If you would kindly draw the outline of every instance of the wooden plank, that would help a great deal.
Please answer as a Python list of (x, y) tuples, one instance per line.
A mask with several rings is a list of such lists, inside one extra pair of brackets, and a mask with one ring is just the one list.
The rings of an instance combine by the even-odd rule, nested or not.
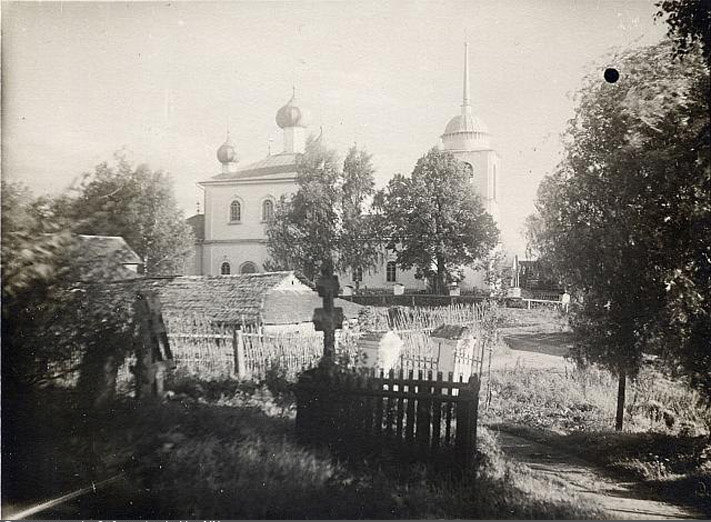
[[(416, 410), (417, 423), (416, 436), (417, 446), (419, 455), (424, 458), (428, 455), (430, 435), (430, 426), (429, 403), (428, 399), (423, 395), (429, 394), (430, 389), (424, 386), (420, 386), (418, 390), (418, 396)], [(419, 380), (424, 382), (424, 373), (421, 369), (419, 372)]]
[(374, 391), (377, 393), (375, 406), (374, 431), (375, 436), (379, 438), (382, 436), (384, 403), (385, 397), (381, 392), (383, 391), (382, 384), (378, 385), (379, 382), (384, 381), (384, 371), (380, 368), (380, 377), (378, 382), (373, 381), (373, 385)]
[(470, 417), (469, 446), (471, 452), (469, 458), (469, 466), (473, 465), (474, 460), (476, 453), (477, 427), (478, 419), (478, 409), (480, 386), (480, 380), (478, 376), (472, 375), (469, 381), (472, 398), (470, 405), (469, 415)]
[[(405, 411), (405, 400), (403, 396), (399, 394), (390, 396), (397, 400), (397, 416), (396, 437), (401, 444), (403, 437), (403, 423)], [(402, 367), (399, 371), (399, 380), (403, 382), (403, 370)], [(399, 384), (395, 385), (393, 381), (393, 386), (398, 386), (397, 392), (402, 392), (403, 385)], [(396, 393), (394, 389), (390, 389), (390, 393)]]
[(412, 443), (414, 437), (415, 423), (414, 414), (415, 416), (415, 404), (417, 396), (415, 392), (416, 388), (413, 377), (413, 370), (409, 370), (408, 374), (409, 376), (407, 387), (408, 391), (406, 417), (405, 438), (408, 443)]
[(471, 394), (468, 388), (459, 389), (460, 402), (457, 406), (456, 413), (456, 428), (455, 451), (457, 463), (464, 467), (468, 467), (470, 462), (470, 446), (469, 448), (471, 426), (470, 421), (470, 411), (468, 402), (471, 400)]
[[(397, 399), (391, 396), (387, 396), (383, 395), (386, 401), (387, 401), (385, 425), (386, 427), (385, 434), (388, 439), (392, 439), (393, 433), (393, 423)], [(392, 391), (393, 384), (395, 372), (394, 369), (390, 369), (388, 375), (388, 391)]]
[(234, 374), (239, 379), (245, 379), (247, 376), (244, 349), (244, 343), (241, 331), (234, 328), (233, 333), (232, 342), (234, 358)]
[[(433, 454), (437, 454), (440, 444), (441, 422), (442, 404), (442, 400), (438, 398), (434, 398), (432, 402), (432, 410), (433, 414), (432, 419), (432, 440), (431, 445)], [(441, 371), (438, 371), (436, 376), (437, 382), (441, 382), (443, 376)], [(435, 395), (441, 395), (442, 388), (433, 388)]]
[(370, 368), (368, 378), (366, 382), (366, 386), (368, 405), (366, 423), (367, 421), (366, 429), (369, 437), (375, 435), (376, 421), (376, 403), (380, 394), (377, 387), (378, 385), (375, 381), (375, 368)]
[[(453, 401), (454, 397), (451, 395), (453, 391), (451, 388), (448, 391), (449, 395), (448, 400), (445, 404), (445, 446), (452, 446), (452, 419)], [(448, 371), (448, 380), (447, 382), (451, 383), (453, 379), (453, 373)]]

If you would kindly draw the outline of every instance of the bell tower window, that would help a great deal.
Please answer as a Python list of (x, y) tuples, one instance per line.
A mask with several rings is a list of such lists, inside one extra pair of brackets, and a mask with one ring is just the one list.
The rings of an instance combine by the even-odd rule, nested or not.
[(474, 170), (472, 165), (468, 162), (464, 162), (465, 171), (467, 172), (469, 179), (473, 179), (474, 175)]

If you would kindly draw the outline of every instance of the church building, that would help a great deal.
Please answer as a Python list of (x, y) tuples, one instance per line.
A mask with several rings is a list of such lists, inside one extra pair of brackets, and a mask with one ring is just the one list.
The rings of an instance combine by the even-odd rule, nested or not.
[[(266, 225), (280, 196), (297, 191), (297, 157), (304, 152), (307, 124), (306, 113), (298, 106), (295, 90), (288, 102), (277, 111), (275, 119), (283, 134), (282, 151), (251, 164), (239, 166), (237, 151), (228, 134), (226, 141), (217, 149), (217, 159), (221, 165), (221, 172), (199, 183), (204, 192), (204, 215), (197, 214), (189, 219), (197, 238), (195, 254), (190, 272), (196, 275), (238, 274), (263, 272), (268, 256), (266, 245)], [(480, 195), (485, 209), (498, 221), (498, 185), (499, 155), (491, 148), (489, 130), (472, 112), (469, 83), (468, 44), (465, 43), (463, 85), (463, 98), (460, 112), (450, 120), (441, 136), (441, 146), (463, 162), (471, 174), (471, 181)], [(342, 288), (348, 285), (371, 289), (425, 290), (427, 283), (414, 277), (414, 270), (401, 270), (394, 261), (395, 254), (391, 253), (385, 259), (383, 265), (367, 273), (339, 274)], [(467, 270), (461, 285), (462, 289), (475, 288), (485, 289), (482, 271)]]

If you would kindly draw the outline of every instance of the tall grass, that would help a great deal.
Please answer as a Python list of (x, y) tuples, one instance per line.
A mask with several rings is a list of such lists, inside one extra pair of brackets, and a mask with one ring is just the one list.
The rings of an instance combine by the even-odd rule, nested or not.
[[(606, 370), (592, 367), (581, 369), (572, 366), (559, 369), (535, 369), (519, 367), (505, 370), (493, 371), (481, 390), (491, 389), (489, 397), (484, 394), (481, 412), (487, 420), (493, 422), (513, 422), (535, 427), (564, 431), (580, 430), (584, 431), (609, 429), (613, 426), (616, 412), (617, 379)], [(698, 394), (683, 383), (668, 380), (657, 370), (648, 366), (640, 372), (638, 378), (628, 383), (625, 411), (625, 426), (628, 431), (657, 431), (667, 433), (695, 433), (707, 431), (711, 417), (711, 411)]]

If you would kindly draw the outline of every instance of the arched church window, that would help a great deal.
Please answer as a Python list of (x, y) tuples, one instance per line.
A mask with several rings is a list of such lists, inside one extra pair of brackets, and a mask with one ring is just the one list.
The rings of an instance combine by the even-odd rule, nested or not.
[(469, 163), (468, 162), (464, 162), (464, 166), (469, 178), (472, 179), (474, 176), (474, 171), (473, 166)]
[(220, 274), (223, 275), (230, 275), (231, 271), (230, 263), (228, 262), (223, 262), (220, 267)]
[(391, 261), (387, 263), (386, 268), (386, 281), (389, 282), (396, 282), (397, 278), (397, 274), (396, 263), (393, 261)]
[(262, 207), (262, 221), (266, 222), (271, 220), (273, 216), (274, 210), (274, 205), (272, 200), (268, 199), (263, 202)]
[(239, 202), (235, 200), (231, 202), (230, 209), (230, 222), (239, 222), (241, 219), (241, 206)]
[(256, 264), (252, 262), (246, 262), (241, 265), (240, 269), (240, 273), (242, 274), (246, 274), (257, 273), (258, 271)]

